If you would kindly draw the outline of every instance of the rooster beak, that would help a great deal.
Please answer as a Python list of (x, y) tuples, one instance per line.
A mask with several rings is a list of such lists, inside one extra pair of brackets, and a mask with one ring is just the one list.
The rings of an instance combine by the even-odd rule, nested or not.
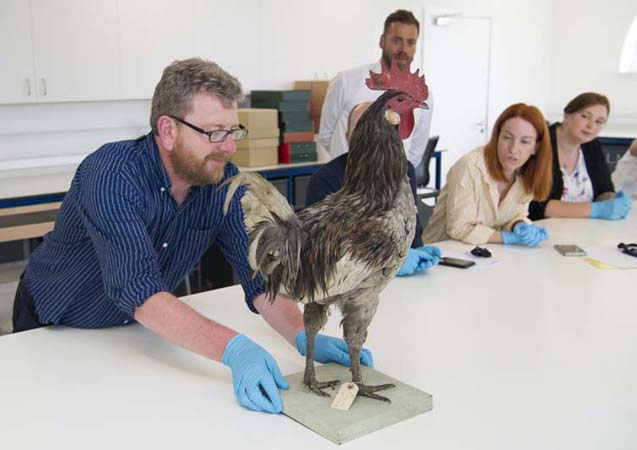
[(423, 102), (423, 104), (422, 102), (420, 106), (419, 104), (419, 108), (426, 110), (429, 110), (430, 109), (427, 103), (425, 102)]

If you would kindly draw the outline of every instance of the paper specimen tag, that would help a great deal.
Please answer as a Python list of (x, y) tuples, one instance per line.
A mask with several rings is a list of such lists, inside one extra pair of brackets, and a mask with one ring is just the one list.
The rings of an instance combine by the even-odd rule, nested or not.
[(359, 389), (355, 383), (350, 382), (342, 384), (331, 405), (332, 408), (344, 411), (348, 411), (350, 408), (356, 396)]

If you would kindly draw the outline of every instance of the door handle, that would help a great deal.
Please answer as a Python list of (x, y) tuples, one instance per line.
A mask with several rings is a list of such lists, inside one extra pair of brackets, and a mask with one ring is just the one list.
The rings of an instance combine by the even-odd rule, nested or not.
[(47, 86), (46, 79), (42, 78), (40, 80), (40, 93), (42, 96), (46, 96), (47, 94)]
[(25, 81), (25, 86), (26, 94), (27, 96), (31, 96), (32, 91), (31, 90), (31, 82), (30, 78), (25, 78), (24, 83)]

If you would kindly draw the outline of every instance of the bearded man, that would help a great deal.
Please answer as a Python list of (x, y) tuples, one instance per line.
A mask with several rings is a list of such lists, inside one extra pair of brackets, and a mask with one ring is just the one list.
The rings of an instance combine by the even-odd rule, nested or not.
[[(166, 68), (154, 92), (150, 120), (152, 131), (138, 139), (107, 144), (88, 156), (79, 166), (64, 200), (54, 228), (32, 254), (17, 289), (13, 313), (14, 333), (53, 324), (84, 328), (101, 328), (137, 322), (179, 346), (231, 367), (235, 395), (241, 405), (254, 410), (279, 413), (283, 407), (279, 391), (288, 387), (272, 355), (246, 336), (201, 315), (171, 294), (213, 242), (220, 247), (240, 279), (248, 308), (259, 314), (299, 352), (298, 337), (303, 331), (302, 313), (292, 299), (280, 296), (273, 303), (266, 300), (264, 282), (260, 276), (252, 277), (246, 252), (248, 238), (240, 202), (243, 191), (234, 196), (227, 215), (222, 212), (228, 186), (219, 186), (239, 170), (228, 160), (236, 150), (236, 141), (246, 138), (247, 130), (239, 124), (237, 108), (242, 92), (240, 82), (214, 63), (196, 58), (175, 62)], [(343, 339), (319, 335), (317, 358), (320, 362), (349, 363), (347, 347)]]
[[(348, 151), (347, 133), (350, 114), (355, 105), (367, 102), (374, 102), (384, 91), (368, 89), (364, 80), (369, 77), (370, 70), (376, 73), (381, 73), (381, 64), (389, 68), (393, 60), (401, 71), (408, 70), (413, 60), (419, 37), (419, 22), (411, 12), (406, 10), (396, 10), (385, 19), (383, 32), (378, 43), (381, 50), (381, 58), (377, 62), (338, 73), (336, 77), (330, 82), (322, 109), (319, 136), (319, 142), (333, 159)], [(408, 137), (403, 139), (403, 143), (407, 158), (416, 168), (421, 162), (429, 137), (433, 107), (433, 97), (430, 89), (427, 101), (428, 109), (416, 108), (409, 118), (411, 131)]]

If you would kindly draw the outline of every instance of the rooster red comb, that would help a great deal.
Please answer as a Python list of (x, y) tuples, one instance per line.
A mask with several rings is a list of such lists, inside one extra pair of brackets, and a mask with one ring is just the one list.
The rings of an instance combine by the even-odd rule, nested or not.
[(393, 59), (391, 68), (388, 72), (386, 65), (382, 62), (382, 71), (380, 74), (370, 71), (370, 76), (366, 81), (366, 85), (373, 90), (382, 90), (401, 91), (409, 95), (415, 103), (419, 104), (425, 101), (428, 97), (428, 88), (426, 84), (424, 75), (419, 76), (419, 68), (414, 73), (410, 73), (408, 68), (401, 72)]

